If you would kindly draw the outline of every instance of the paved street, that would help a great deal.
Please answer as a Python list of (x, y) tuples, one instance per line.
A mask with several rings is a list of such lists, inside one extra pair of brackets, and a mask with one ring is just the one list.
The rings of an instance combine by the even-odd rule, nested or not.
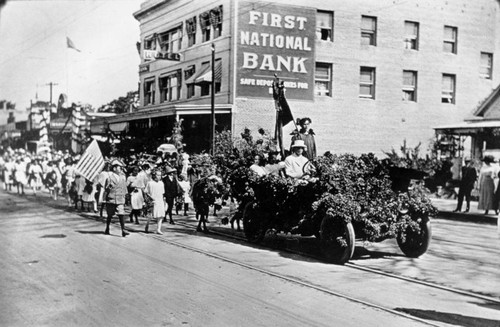
[[(54, 203), (46, 195), (21, 197), (0, 192), (2, 249), (0, 259), (2, 282), (0, 325), (7, 326), (43, 325), (148, 326), (154, 325), (193, 326), (333, 326), (406, 326), (431, 324), (441, 326), (499, 326), (500, 304), (466, 296), (344, 266), (330, 265), (282, 250), (250, 245), (245, 242), (196, 233), (193, 227), (185, 227), (183, 222), (194, 224), (194, 217), (182, 218), (176, 226), (167, 225), (163, 236), (134, 232), (126, 238), (119, 237), (119, 227), (113, 226), (110, 237), (102, 234), (104, 225), (96, 215), (67, 211), (62, 202)], [(403, 276), (414, 276), (426, 281), (499, 298), (498, 266), (499, 244), (495, 226), (437, 219), (433, 223), (435, 237), (428, 253), (418, 259), (410, 259), (401, 255), (397, 246), (389, 241), (357, 247), (353, 265), (375, 267)], [(220, 213), (218, 219), (211, 218), (213, 230), (229, 229), (219, 222), (224, 213)], [(398, 316), (385, 309), (411, 315), (421, 321)], [(127, 224), (131, 231), (138, 230), (137, 225)], [(469, 230), (473, 238), (465, 234)]]

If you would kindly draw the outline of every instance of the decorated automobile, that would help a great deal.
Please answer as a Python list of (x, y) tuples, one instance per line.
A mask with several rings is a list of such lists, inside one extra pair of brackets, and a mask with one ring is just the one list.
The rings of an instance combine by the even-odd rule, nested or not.
[[(309, 180), (297, 179), (275, 175), (258, 176), (247, 168), (242, 166), (234, 170), (228, 178), (232, 195), (240, 201), (240, 212), (243, 218), (244, 233), (250, 242), (261, 242), (269, 231), (276, 233), (287, 233), (316, 237), (327, 261), (342, 263), (349, 261), (353, 256), (356, 240), (378, 242), (395, 237), (401, 250), (406, 256), (415, 258), (427, 252), (431, 239), (431, 218), (437, 211), (425, 193), (423, 187), (417, 184), (403, 190), (394, 183), (394, 173), (391, 180), (391, 167), (387, 162), (378, 160), (373, 154), (365, 154), (358, 157), (350, 154), (321, 156), (311, 162), (315, 172)], [(398, 176), (399, 181), (404, 177), (400, 172)], [(409, 181), (412, 175), (407, 175)]]

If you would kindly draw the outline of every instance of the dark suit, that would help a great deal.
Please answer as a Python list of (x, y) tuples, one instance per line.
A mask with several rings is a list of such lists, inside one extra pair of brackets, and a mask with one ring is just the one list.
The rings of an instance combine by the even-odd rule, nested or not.
[(456, 211), (461, 211), (463, 200), (465, 196), (467, 206), (466, 207), (466, 211), (468, 211), (470, 207), (471, 193), (474, 187), (474, 184), (477, 178), (477, 170), (473, 167), (466, 166), (462, 168), (462, 178), (460, 182), (459, 187), (458, 201)]
[(175, 198), (179, 195), (179, 188), (178, 183), (176, 177), (172, 177), (171, 181), (169, 175), (167, 175), (167, 176), (163, 178), (164, 187), (165, 191), (164, 196), (168, 207), (166, 212), (165, 219), (168, 213), (168, 215), (170, 219), (170, 223), (173, 223), (172, 214), (172, 210), (174, 203)]

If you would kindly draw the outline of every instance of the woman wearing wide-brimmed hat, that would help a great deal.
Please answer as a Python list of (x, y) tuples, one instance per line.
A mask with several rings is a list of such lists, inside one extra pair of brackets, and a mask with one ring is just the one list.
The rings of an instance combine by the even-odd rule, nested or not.
[(494, 195), (495, 189), (494, 184), (494, 180), (496, 177), (496, 169), (491, 165), (494, 161), (493, 156), (489, 155), (483, 157), (483, 165), (480, 170), (479, 177), (479, 197), (478, 210), (485, 210), (485, 214), (489, 214), (489, 210), (495, 210), (494, 199)]

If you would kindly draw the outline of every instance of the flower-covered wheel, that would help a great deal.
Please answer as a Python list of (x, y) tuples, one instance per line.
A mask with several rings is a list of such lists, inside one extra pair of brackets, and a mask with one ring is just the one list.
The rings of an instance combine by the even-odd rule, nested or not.
[(430, 244), (431, 239), (432, 235), (431, 223), (429, 219), (420, 219), (420, 224), (419, 222), (420, 230), (415, 230), (408, 226), (405, 231), (398, 234), (397, 238), (397, 242), (401, 250), (407, 257), (416, 258), (420, 256), (426, 252)]
[(349, 261), (353, 255), (355, 247), (355, 234), (353, 226), (351, 222), (347, 223), (341, 219), (337, 219), (326, 215), (321, 222), (319, 234), (320, 234), (320, 240), (323, 253), (326, 260), (334, 263), (343, 264)]
[(256, 206), (254, 202), (250, 202), (246, 204), (243, 213), (243, 218), (244, 232), (246, 237), (249, 242), (256, 243), (262, 242), (265, 236), (266, 230), (261, 215), (259, 214), (259, 210)]

